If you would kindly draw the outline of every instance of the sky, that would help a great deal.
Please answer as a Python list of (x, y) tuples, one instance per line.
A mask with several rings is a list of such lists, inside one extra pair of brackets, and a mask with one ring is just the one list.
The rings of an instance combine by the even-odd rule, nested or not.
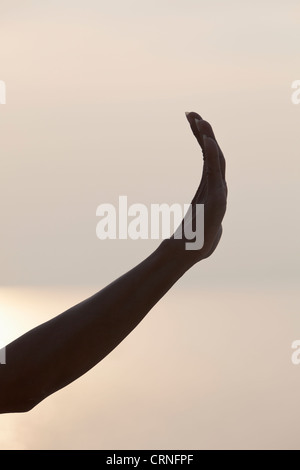
[(240, 2), (164, 1), (86, 2), (1, 2), (1, 78), (7, 85), (7, 104), (0, 107), (2, 156), (1, 179), (2, 246), (0, 283), (4, 285), (74, 285), (106, 283), (134, 265), (157, 246), (157, 241), (100, 241), (96, 236), (96, 208), (103, 203), (117, 204), (119, 195), (127, 195), (129, 203), (189, 203), (201, 177), (201, 155), (184, 115), (184, 111), (195, 111), (211, 122), (226, 157), (229, 197), (222, 244), (207, 268), (207, 275), (236, 278), (278, 277), (280, 281), (297, 275), (297, 229), (299, 225), (295, 214), (299, 193), (298, 127), (300, 106), (291, 104), (292, 82), (298, 79), (299, 2), (254, 2), (246, 6)]
[[(127, 195), (129, 203), (189, 203), (200, 181), (202, 157), (185, 117), (185, 111), (195, 111), (211, 123), (227, 161), (228, 205), (221, 242), (213, 256), (188, 272), (163, 302), (162, 315), (170, 315), (181, 298), (194, 300), (188, 306), (196, 328), (202, 329), (203, 316), (195, 317), (202, 298), (210, 312), (209, 299), (220, 296), (217, 307), (233, 321), (239, 313), (246, 324), (239, 323), (237, 337), (246, 336), (246, 357), (250, 352), (261, 317), (262, 338), (259, 350), (263, 356), (273, 310), (279, 323), (272, 340), (281, 345), (260, 393), (256, 391), (256, 404), (261, 411), (280, 373), (286, 374), (287, 383), (292, 386), (298, 368), (290, 364), (290, 343), (299, 337), (300, 329), (296, 317), (299, 280), (299, 139), (300, 105), (292, 102), (292, 83), (300, 78), (299, 61), (300, 9), (298, 0), (245, 2), (212, 0), (113, 0), (50, 0), (0, 0), (0, 79), (6, 83), (6, 105), (0, 105), (1, 151), (0, 191), (1, 226), (0, 237), (0, 317), (1, 339), (10, 340), (104, 286), (137, 264), (158, 246), (157, 240), (98, 240), (96, 208), (103, 203), (117, 204), (120, 195)], [(39, 440), (40, 433), (34, 425), (35, 410), (29, 417), (4, 417), (5, 431), (0, 444), (4, 447), (81, 447), (78, 433), (72, 431), (59, 442), (55, 438), (59, 419), (51, 421), (52, 397), (40, 407), (46, 423), (50, 420), (53, 438)], [(180, 422), (186, 423), (192, 411), (181, 410), (178, 427), (166, 442), (164, 434), (155, 442), (155, 423), (125, 441), (111, 437), (102, 443), (91, 409), (81, 410), (77, 422), (91, 430), (83, 446), (154, 446), (195, 447), (198, 441), (180, 428)], [(210, 438), (205, 440), (198, 409), (191, 431), (207, 447), (265, 444), (295, 445), (292, 411), (276, 415), (291, 430), (286, 437), (278, 433), (269, 439), (254, 437), (257, 424), (252, 421), (240, 442), (241, 411), (233, 404), (232, 440), (212, 425)], [(121, 428), (126, 425), (131, 404), (127, 388), (125, 403), (120, 397), (112, 417), (121, 416)], [(151, 338), (151, 331), (169, 332), (168, 321), (161, 322), (154, 316), (152, 330), (142, 329), (141, 338)], [(239, 404), (249, 418), (247, 371), (243, 370), (241, 386), (245, 399)], [(207, 380), (216, 373), (215, 401), (219, 396), (218, 387), (222, 385), (218, 367), (210, 369), (202, 357)], [(136, 349), (143, 343), (137, 338), (119, 360), (128, 367)], [(166, 351), (150, 354), (142, 350), (150, 372)], [(288, 385), (283, 395), (279, 391), (268, 409), (270, 413), (288, 398)], [(247, 368), (261, 378), (264, 370), (257, 357)], [(108, 358), (105, 373), (121, 391), (125, 384), (109, 370)], [(220, 410), (220, 422), (229, 424), (223, 408), (212, 399), (208, 408)], [(100, 381), (92, 373), (80, 383), (92, 388)], [(166, 414), (165, 432), (172, 430), (172, 406)], [(169, 371), (166, 390), (173, 390), (179, 385)], [(67, 389), (58, 396), (60, 411), (69, 399)], [(167, 398), (157, 392), (155, 404), (162, 410)], [(230, 397), (234, 360), (225, 383)], [(186, 388), (174, 397), (174, 408), (181, 405), (180, 394), (190, 396)], [(76, 395), (66, 416), (66, 421), (81, 400)], [(265, 434), (275, 426), (265, 413)], [(175, 328), (182, 327), (182, 317), (177, 310)], [(124, 387), (139, 380), (129, 374)], [(251, 329), (246, 312), (255, 314)], [(198, 342), (191, 364), (200, 356)], [(286, 326), (284, 314), (291, 315), (294, 320)], [(32, 429), (32, 439), (18, 429)], [(146, 403), (141, 398), (140, 409), (146, 414)], [(192, 352), (184, 344), (186, 361)], [(159, 382), (164, 378), (164, 370), (159, 372)], [(111, 401), (105, 411), (114, 409)], [(202, 382), (194, 381), (197, 391)], [(140, 431), (143, 423), (136, 417)]]

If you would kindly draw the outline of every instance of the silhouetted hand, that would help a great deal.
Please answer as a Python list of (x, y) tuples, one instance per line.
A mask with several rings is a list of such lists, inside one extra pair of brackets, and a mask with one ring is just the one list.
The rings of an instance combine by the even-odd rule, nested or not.
[(183, 224), (194, 230), (196, 226), (196, 204), (204, 204), (204, 243), (201, 249), (186, 249), (186, 243), (191, 241), (184, 238), (175, 240), (174, 235), (168, 240), (162, 243), (170, 249), (170, 254), (176, 256), (180, 263), (187, 266), (189, 268), (197, 262), (210, 256), (218, 245), (222, 234), (222, 221), (226, 210), (227, 192), (227, 185), (225, 179), (225, 158), (217, 142), (211, 126), (208, 122), (203, 120), (196, 112), (191, 112), (186, 114), (192, 130), (202, 150), (203, 156), (203, 171), (200, 184), (191, 203), (193, 210), (185, 218), (181, 225), (181, 230), (184, 236)]

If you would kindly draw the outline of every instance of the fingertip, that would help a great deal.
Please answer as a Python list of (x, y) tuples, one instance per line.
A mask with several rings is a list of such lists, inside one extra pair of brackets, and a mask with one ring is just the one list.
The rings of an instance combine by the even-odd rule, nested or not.
[(192, 113), (189, 112), (185, 112), (185, 115), (189, 123), (190, 123), (189, 115)]
[(185, 112), (185, 114), (190, 124), (192, 125), (196, 119), (201, 120), (202, 120), (202, 118), (198, 113), (192, 112)]

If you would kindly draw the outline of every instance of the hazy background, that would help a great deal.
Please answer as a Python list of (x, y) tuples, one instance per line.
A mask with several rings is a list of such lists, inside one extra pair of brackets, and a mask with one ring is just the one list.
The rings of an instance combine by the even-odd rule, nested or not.
[(189, 203), (201, 176), (201, 155), (183, 112), (195, 111), (211, 122), (226, 157), (229, 198), (222, 242), (213, 256), (191, 270), (159, 304), (131, 336), (99, 366), (71, 386), (48, 399), (29, 414), (0, 417), (0, 448), (254, 448), (299, 448), (299, 422), (300, 367), (291, 364), (291, 341), (300, 338), (299, 301), (299, 138), (300, 106), (291, 103), (291, 83), (299, 78), (300, 5), (298, 1), (208, 2), (200, 0), (63, 0), (24, 1), (0, 0), (0, 79), (7, 83), (7, 104), (0, 106), (1, 151), (0, 202), (2, 219), (0, 237), (0, 338), (7, 342), (91, 294), (139, 262), (157, 246), (157, 241), (100, 241), (96, 236), (96, 207), (103, 202), (117, 203), (119, 195), (128, 195), (128, 203)]

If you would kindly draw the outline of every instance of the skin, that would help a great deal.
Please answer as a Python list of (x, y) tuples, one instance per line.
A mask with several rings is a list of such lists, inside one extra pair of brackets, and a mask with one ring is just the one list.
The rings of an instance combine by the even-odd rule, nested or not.
[(138, 325), (145, 316), (185, 272), (200, 261), (210, 256), (216, 248), (222, 235), (222, 221), (226, 210), (227, 190), (225, 179), (225, 160), (209, 123), (205, 121), (196, 113), (187, 113), (187, 119), (203, 153), (203, 171), (201, 181), (191, 204), (204, 204), (204, 246), (199, 250), (185, 250), (186, 240), (172, 237), (163, 241), (155, 251), (141, 263), (94, 295), (47, 322), (33, 329), (6, 346), (6, 365), (0, 365), (0, 413), (27, 412), (47, 397), (80, 377), (102, 360)]

